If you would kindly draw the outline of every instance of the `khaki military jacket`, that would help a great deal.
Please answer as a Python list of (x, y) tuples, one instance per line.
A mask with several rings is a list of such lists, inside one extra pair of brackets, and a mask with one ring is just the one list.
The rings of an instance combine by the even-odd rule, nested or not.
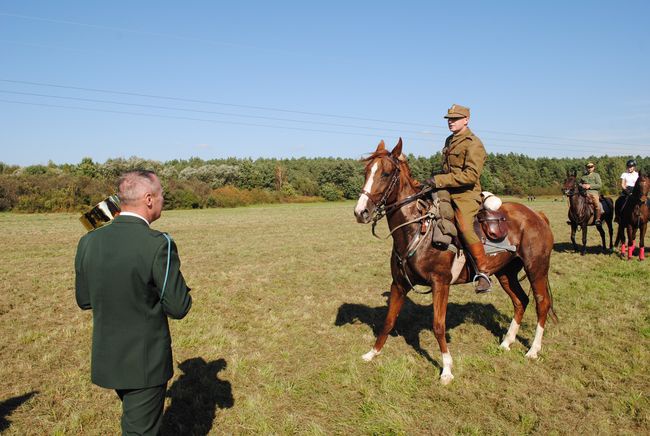
[(103, 387), (114, 389), (135, 389), (158, 386), (168, 381), (173, 373), (172, 351), (168, 317), (179, 319), (184, 317), (190, 309), (192, 301), (188, 288), (180, 271), (180, 261), (175, 243), (161, 232), (151, 229), (143, 219), (132, 216), (118, 216), (113, 222), (86, 234), (79, 241), (75, 262), (76, 282), (76, 301), (81, 309), (92, 309), (93, 317), (91, 372), (91, 382)]
[(480, 139), (468, 128), (463, 132), (457, 135), (450, 135), (446, 140), (442, 151), (443, 157), (443, 174), (434, 175), (436, 188), (448, 189), (453, 200), (464, 198), (480, 198), (481, 189), (480, 178), (487, 156), (485, 149)]
[(587, 190), (587, 194), (594, 195), (598, 195), (602, 185), (601, 176), (596, 172), (591, 173), (583, 175), (580, 180), (580, 184), (589, 184), (590, 188)]

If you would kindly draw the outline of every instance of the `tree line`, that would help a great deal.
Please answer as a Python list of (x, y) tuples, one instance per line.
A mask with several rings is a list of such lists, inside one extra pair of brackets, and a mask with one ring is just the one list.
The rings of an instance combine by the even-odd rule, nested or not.
[[(233, 158), (204, 160), (199, 158), (179, 159), (163, 162), (132, 157), (109, 159), (103, 163), (94, 162), (91, 158), (83, 158), (79, 164), (56, 164), (51, 162), (46, 165), (16, 166), (0, 162), (0, 211), (43, 212), (75, 211), (84, 210), (115, 192), (115, 183), (121, 173), (135, 169), (147, 169), (155, 171), (160, 177), (165, 191), (165, 208), (172, 209), (219, 207), (230, 207), (260, 203), (327, 201), (357, 198), (364, 179), (364, 161), (347, 158), (305, 158), (275, 159), (269, 158), (249, 159)], [(583, 172), (586, 161), (594, 162), (603, 181), (602, 193), (615, 196), (619, 191), (620, 177), (630, 156), (607, 156), (583, 158), (532, 158), (522, 154), (499, 154), (489, 153), (481, 179), (483, 189), (501, 195), (561, 195), (561, 185), (569, 171)], [(412, 176), (422, 181), (441, 168), (442, 155), (438, 153), (428, 157), (408, 155)], [(650, 158), (637, 156), (638, 168), (650, 171)]]

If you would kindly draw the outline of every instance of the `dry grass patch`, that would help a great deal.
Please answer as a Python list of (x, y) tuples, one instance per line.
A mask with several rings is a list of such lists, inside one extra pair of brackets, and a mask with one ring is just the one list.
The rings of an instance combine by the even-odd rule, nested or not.
[[(194, 305), (186, 320), (171, 323), (176, 370), (167, 401), (168, 434), (392, 434), (575, 433), (648, 433), (650, 429), (650, 368), (649, 267), (647, 263), (621, 261), (614, 255), (597, 254), (593, 247), (584, 258), (567, 249), (570, 231), (565, 222), (566, 204), (549, 200), (530, 203), (550, 217), (558, 249), (553, 253), (550, 279), (560, 324), (548, 323), (540, 359), (532, 362), (523, 357), (534, 336), (536, 320), (533, 306), (529, 307), (516, 342), (509, 353), (497, 348), (513, 314), (509, 298), (501, 291), (477, 297), (468, 285), (452, 288), (447, 322), (456, 380), (445, 388), (438, 383), (440, 356), (431, 328), (432, 318), (430, 296), (410, 294), (395, 331), (376, 360), (365, 364), (359, 356), (370, 349), (386, 312), (391, 242), (372, 239), (369, 227), (356, 224), (352, 215), (353, 203), (291, 204), (219, 210), (168, 211), (155, 226), (171, 233), (179, 246), (183, 272), (192, 290)], [(0, 214), (0, 229), (6, 248), (0, 255), (0, 324), (3, 364), (0, 368), (0, 401), (13, 407), (4, 414), (8, 434), (114, 434), (119, 432), (120, 403), (114, 393), (92, 386), (89, 381), (91, 314), (78, 310), (73, 297), (73, 261), (76, 244), (83, 231), (74, 214), (32, 215)], [(588, 247), (599, 245), (599, 235), (590, 227)]]

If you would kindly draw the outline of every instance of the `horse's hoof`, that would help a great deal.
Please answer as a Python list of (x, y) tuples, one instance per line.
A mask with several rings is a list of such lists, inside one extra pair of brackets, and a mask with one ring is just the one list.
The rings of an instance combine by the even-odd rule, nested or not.
[(453, 374), (444, 374), (440, 376), (440, 381), (442, 385), (447, 385), (451, 383), (454, 378)]
[(537, 351), (533, 352), (534, 351), (530, 350), (526, 353), (525, 357), (529, 359), (535, 360), (538, 359), (538, 355)]
[(499, 347), (504, 350), (506, 351), (510, 351), (510, 345), (505, 342), (502, 342)]
[(362, 359), (367, 362), (370, 362), (375, 356), (379, 354), (379, 352), (374, 349), (371, 349), (371, 350), (363, 355), (362, 354)]

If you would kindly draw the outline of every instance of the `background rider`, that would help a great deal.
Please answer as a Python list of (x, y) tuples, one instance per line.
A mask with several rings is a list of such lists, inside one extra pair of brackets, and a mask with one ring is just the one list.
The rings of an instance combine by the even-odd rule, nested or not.
[(595, 216), (594, 224), (599, 225), (601, 224), (601, 217), (600, 196), (599, 191), (602, 186), (601, 176), (596, 172), (594, 163), (590, 162), (586, 166), (587, 173), (581, 177), (580, 182), (581, 186), (585, 189), (587, 194), (591, 199), (594, 206)]

